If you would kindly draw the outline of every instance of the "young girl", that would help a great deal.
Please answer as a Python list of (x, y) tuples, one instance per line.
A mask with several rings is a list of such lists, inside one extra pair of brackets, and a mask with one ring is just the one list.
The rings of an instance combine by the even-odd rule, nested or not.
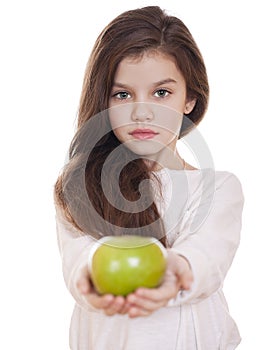
[[(203, 118), (208, 104), (208, 84), (206, 71), (202, 57), (188, 29), (178, 18), (169, 16), (158, 7), (147, 7), (123, 13), (111, 22), (98, 37), (88, 63), (80, 103), (77, 130), (70, 147), (69, 160), (58, 179), (55, 188), (58, 239), (62, 259), (65, 282), (76, 302), (70, 328), (70, 349), (75, 350), (152, 350), (156, 349), (169, 350), (234, 350), (241, 341), (236, 325), (229, 314), (222, 290), (223, 282), (239, 243), (243, 197), (240, 183), (233, 174), (210, 169), (196, 169), (181, 158), (176, 148), (177, 140), (188, 134)], [(126, 297), (109, 295), (98, 295), (90, 280), (87, 266), (90, 252), (100, 238), (104, 236), (124, 234), (154, 236), (163, 243), (167, 251), (167, 269), (164, 280), (158, 288), (150, 289), (140, 288)]]

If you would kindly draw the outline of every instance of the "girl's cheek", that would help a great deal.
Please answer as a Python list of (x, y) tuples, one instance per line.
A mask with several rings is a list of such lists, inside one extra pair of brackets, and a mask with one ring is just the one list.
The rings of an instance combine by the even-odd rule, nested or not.
[(122, 104), (124, 105), (119, 105), (112, 108), (109, 108), (109, 119), (113, 130), (114, 129), (129, 125), (132, 121), (131, 117), (132, 113), (132, 104)]

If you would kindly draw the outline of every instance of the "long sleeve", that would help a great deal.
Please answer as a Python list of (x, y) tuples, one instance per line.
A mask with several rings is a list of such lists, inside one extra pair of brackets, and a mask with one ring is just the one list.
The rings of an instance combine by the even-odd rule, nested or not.
[(56, 211), (56, 221), (58, 244), (60, 253), (62, 260), (62, 266), (64, 279), (67, 287), (73, 297), (80, 306), (88, 310), (92, 310), (92, 307), (90, 307), (83, 296), (79, 292), (76, 287), (77, 281), (82, 271), (88, 267), (88, 258), (92, 247), (96, 242), (92, 236), (82, 234), (80, 231), (75, 228), (66, 220), (58, 208)]
[[(187, 213), (187, 219), (182, 231), (173, 244), (172, 249), (187, 259), (191, 266), (194, 277), (194, 282), (190, 291), (184, 291), (180, 295), (173, 303), (184, 302), (195, 303), (207, 297), (222, 287), (225, 276), (230, 267), (240, 241), (241, 221), (244, 200), (241, 186), (239, 180), (232, 174), (224, 172), (219, 172), (215, 180), (215, 192), (209, 190), (205, 198), (201, 200), (194, 200)], [(205, 216), (198, 227), (191, 231), (193, 222), (197, 219), (197, 215), (203, 215)]]
[[(163, 169), (159, 174), (162, 185), (162, 195), (157, 198), (163, 204), (160, 208), (167, 235), (167, 247), (184, 256), (190, 262), (194, 276), (194, 283), (191, 290), (179, 292), (177, 297), (171, 300), (168, 305), (145, 317), (130, 318), (125, 315), (107, 316), (104, 312), (91, 308), (77, 290), (76, 283), (81, 272), (86, 268), (90, 251), (96, 240), (77, 230), (57, 210), (57, 226), (58, 242), (62, 260), (64, 278), (67, 286), (78, 304), (74, 309), (70, 329), (70, 349), (94, 349), (103, 350), (119, 348), (124, 350), (137, 349), (172, 349), (176, 344), (178, 349), (235, 349), (241, 340), (236, 325), (228, 312), (221, 288), (225, 276), (230, 266), (239, 243), (243, 202), (241, 186), (233, 174), (216, 172), (213, 179), (207, 175), (203, 178), (200, 171), (180, 171)], [(162, 336), (158, 336), (160, 328)]]

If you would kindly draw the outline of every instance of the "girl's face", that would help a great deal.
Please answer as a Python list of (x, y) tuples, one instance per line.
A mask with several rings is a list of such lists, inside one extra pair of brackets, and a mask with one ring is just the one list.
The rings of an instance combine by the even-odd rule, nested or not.
[(157, 161), (160, 161), (167, 148), (174, 153), (180, 130), (184, 113), (189, 114), (195, 105), (195, 100), (189, 100), (187, 96), (186, 86), (186, 82), (179, 69), (171, 58), (160, 53), (148, 53), (140, 58), (126, 58), (121, 61), (116, 72), (109, 102), (109, 118), (114, 133), (121, 143), (135, 153), (143, 157)]

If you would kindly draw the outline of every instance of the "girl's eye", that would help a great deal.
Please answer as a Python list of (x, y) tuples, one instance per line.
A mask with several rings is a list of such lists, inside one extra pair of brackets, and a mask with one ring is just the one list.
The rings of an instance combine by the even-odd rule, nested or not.
[(168, 96), (170, 94), (169, 91), (168, 91), (165, 89), (160, 89), (156, 91), (155, 94), (156, 96), (162, 98)]
[(129, 93), (125, 91), (121, 91), (121, 92), (116, 93), (112, 96), (114, 97), (121, 100), (124, 100), (130, 97), (131, 97)]

